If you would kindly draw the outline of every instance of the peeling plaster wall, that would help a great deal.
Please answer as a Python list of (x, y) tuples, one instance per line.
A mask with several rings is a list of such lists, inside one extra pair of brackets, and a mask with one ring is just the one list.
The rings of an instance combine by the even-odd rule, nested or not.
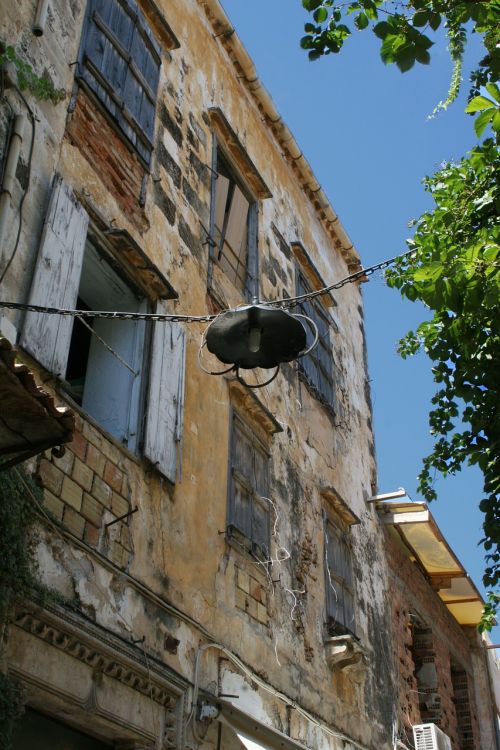
[[(295, 364), (285, 365), (279, 377), (256, 395), (284, 429), (270, 438), (271, 498), (277, 509), (279, 538), (292, 559), (273, 567), (271, 582), (262, 567), (225, 540), (231, 400), (230, 381), (205, 375), (196, 364), (202, 325), (188, 325), (184, 424), (178, 481), (172, 488), (143, 458), (130, 454), (83, 414), (78, 416), (76, 437), (61, 460), (45, 455), (37, 466), (48, 512), (58, 526), (43, 525), (38, 549), (41, 581), (66, 605), (128, 642), (142, 639), (148, 654), (188, 681), (192, 681), (197, 647), (211, 637), (235, 653), (263, 679), (339, 733), (345, 733), (366, 748), (390, 748), (393, 714), (393, 672), (386, 601), (387, 579), (380, 526), (374, 507), (365, 503), (375, 488), (375, 465), (360, 286), (352, 284), (335, 293), (336, 306), (330, 309), (335, 326), (334, 347), (338, 409), (335, 417), (322, 406), (299, 378)], [(274, 197), (259, 201), (258, 239), (261, 295), (266, 299), (294, 295), (296, 266), (289, 243), (300, 240), (327, 285), (350, 273), (348, 267), (250, 94), (198, 2), (157, 2), (180, 42), (180, 48), (163, 55), (156, 116), (155, 147), (150, 173), (145, 173), (145, 198), (127, 211), (131, 184), (125, 180), (110, 191), (105, 159), (120, 138), (112, 129), (86, 147), (82, 112), (104, 127), (81, 92), (68, 110), (84, 12), (84, 2), (51, 2), (46, 34), (38, 40), (30, 32), (35, 3), (24, 1), (3, 15), (1, 35), (16, 44), (38, 72), (46, 65), (56, 86), (64, 87), (69, 96), (58, 106), (33, 102), (38, 118), (30, 191), (25, 206), (19, 249), (6, 281), (5, 297), (26, 300), (53, 174), (57, 171), (89, 207), (96, 207), (110, 227), (126, 229), (179, 293), (179, 300), (169, 303), (171, 311), (205, 314), (212, 303), (207, 294), (208, 247), (205, 233), (210, 221), (210, 175), (212, 136), (207, 111), (220, 107)], [(352, 527), (357, 633), (366, 655), (364, 674), (332, 673), (325, 659), (325, 590), (322, 486), (334, 487), (361, 523)], [(200, 686), (241, 694), (241, 706), (314, 748), (348, 747), (287, 710), (283, 703), (252, 689), (235, 668), (208, 652), (200, 662)], [(240, 293), (222, 278), (227, 305), (242, 304)], [(26, 360), (50, 389), (51, 379), (27, 354)], [(105, 525), (133, 507), (139, 510), (122, 524)], [(6, 313), (19, 330), (23, 315)], [(23, 143), (22, 160), (26, 164), (28, 143)], [(19, 206), (19, 188), (12, 205)], [(22, 106), (11, 91), (16, 108)]]

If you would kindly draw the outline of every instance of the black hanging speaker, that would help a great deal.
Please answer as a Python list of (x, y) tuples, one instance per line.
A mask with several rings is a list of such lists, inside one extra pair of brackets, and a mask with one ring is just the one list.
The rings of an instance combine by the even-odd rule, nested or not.
[(232, 364), (237, 368), (248, 369), (277, 367), (280, 363), (294, 360), (306, 347), (307, 339), (306, 330), (299, 319), (282, 309), (263, 305), (253, 304), (221, 314), (209, 327), (206, 333), (206, 343), (208, 350), (216, 356), (222, 363)]

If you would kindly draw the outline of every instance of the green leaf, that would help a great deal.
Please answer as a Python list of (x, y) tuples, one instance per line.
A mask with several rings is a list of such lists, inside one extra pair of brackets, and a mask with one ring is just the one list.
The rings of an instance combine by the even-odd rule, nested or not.
[(377, 23), (373, 28), (374, 33), (377, 37), (383, 40), (388, 35), (390, 31), (390, 27), (388, 23), (384, 21)]
[(497, 133), (500, 133), (500, 112), (498, 109), (494, 114), (492, 122), (492, 126), (493, 130)]
[(429, 64), (431, 59), (430, 54), (427, 50), (424, 50), (420, 49), (416, 51), (416, 59), (419, 63), (424, 64)]
[(300, 41), (300, 45), (302, 49), (310, 49), (314, 47), (314, 41), (312, 36), (311, 35), (307, 35), (302, 37)]
[(311, 12), (313, 11), (321, 5), (322, 5), (322, 0), (302, 0), (302, 5), (306, 10)]
[(422, 27), (426, 25), (429, 21), (430, 17), (430, 13), (427, 11), (419, 11), (414, 14), (412, 21), (413, 26), (418, 27)]
[(412, 68), (415, 62), (416, 57), (416, 53), (414, 48), (409, 46), (405, 46), (398, 50), (395, 56), (395, 61), (397, 66), (401, 72), (406, 72)]
[(313, 16), (314, 20), (319, 24), (323, 23), (327, 20), (328, 16), (328, 12), (325, 7), (320, 7), (314, 12)]
[(495, 114), (495, 109), (491, 108), (485, 111), (484, 111), (475, 119), (474, 124), (474, 129), (478, 138), (480, 138), (488, 124), (492, 121)]
[(309, 33), (315, 33), (316, 31), (316, 25), (311, 23), (306, 23), (304, 26), (304, 30)]
[(439, 27), (441, 22), (441, 16), (439, 13), (435, 12), (431, 12), (429, 15), (429, 24), (432, 30), (436, 31)]
[(500, 91), (497, 84), (490, 82), (491, 83), (487, 83), (485, 87), (488, 92), (499, 105), (500, 103)]
[(442, 275), (444, 270), (442, 262), (435, 261), (426, 264), (415, 270), (413, 277), (415, 281), (435, 281)]
[(367, 15), (363, 12), (360, 12), (354, 21), (355, 26), (360, 30), (364, 29), (368, 26), (369, 22)]
[(482, 111), (490, 108), (495, 105), (491, 100), (483, 96), (477, 96), (470, 101), (465, 109), (465, 113), (472, 113)]

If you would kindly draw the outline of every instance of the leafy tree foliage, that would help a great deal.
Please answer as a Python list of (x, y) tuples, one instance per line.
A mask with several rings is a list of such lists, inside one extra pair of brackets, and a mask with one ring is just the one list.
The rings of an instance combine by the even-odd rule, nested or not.
[[(457, 96), (461, 80), (461, 62), (469, 33), (479, 34), (484, 44), (484, 55), (471, 77), (472, 86), (466, 112), (475, 116), (475, 136), (487, 138), (458, 163), (445, 164), (434, 176), (425, 178), (424, 188), (432, 194), (435, 206), (414, 222), (414, 237), (406, 242), (414, 252), (404, 256), (387, 274), (388, 285), (399, 289), (406, 298), (423, 302), (433, 315), (401, 340), (399, 350), (404, 358), (424, 348), (432, 362), (436, 389), (428, 419), (435, 444), (431, 453), (424, 459), (418, 489), (427, 500), (435, 500), (434, 474), (454, 474), (466, 465), (478, 465), (484, 476), (484, 497), (479, 504), (484, 516), (482, 541), (486, 552), (485, 586), (494, 587), (500, 582), (500, 227), (500, 157), (498, 148), (500, 137), (500, 0), (355, 0), (344, 3), (333, 0), (302, 0), (303, 7), (312, 14), (300, 43), (312, 60), (340, 51), (353, 31), (370, 28), (380, 40), (380, 55), (384, 63), (394, 63), (404, 73), (417, 64), (430, 64), (433, 37), (441, 26), (445, 28), (454, 69), (447, 98), (434, 110), (445, 109)], [(500, 600), (497, 593), (490, 593), (480, 628), (491, 629)]]

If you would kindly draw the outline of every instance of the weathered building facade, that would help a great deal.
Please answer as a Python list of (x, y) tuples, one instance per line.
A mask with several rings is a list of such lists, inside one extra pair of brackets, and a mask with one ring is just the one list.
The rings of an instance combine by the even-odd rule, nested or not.
[[(477, 628), (482, 616), (483, 601), (474, 584), (446, 541), (424, 502), (380, 502), (377, 507), (384, 527), (389, 575), (392, 639), (397, 668), (396, 675), (398, 725), (402, 742), (412, 747), (414, 725), (437, 725), (449, 739), (453, 750), (499, 747), (499, 712), (495, 696), (500, 676), (497, 661), (488, 654), (491, 643), (487, 637), (479, 634)], [(430, 741), (430, 728), (421, 731), (422, 748)]]
[[(39, 576), (53, 597), (21, 608), (10, 628), (6, 657), (9, 672), (26, 686), (28, 707), (19, 744), (34, 736), (89, 736), (101, 747), (235, 746), (237, 728), (253, 734), (242, 714), (253, 716), (257, 734), (273, 727), (267, 742), (313, 747), (391, 747), (393, 724), (384, 565), (377, 512), (365, 502), (374, 489), (375, 471), (359, 283), (300, 306), (318, 325), (321, 341), (309, 358), (283, 366), (274, 382), (258, 391), (244, 387), (233, 375), (209, 376), (197, 365), (200, 338), (208, 323), (132, 321), (70, 317), (3, 309), (3, 330), (46, 389), (76, 413), (75, 435), (63, 456), (41, 455), (34, 466), (45, 497), (38, 548)], [(41, 75), (45, 71), (67, 98), (56, 104), (25, 96), (36, 117), (32, 151), (28, 111), (7, 233), (2, 250), (2, 272), (10, 259), (20, 221), (20, 240), (2, 284), (2, 299), (57, 308), (208, 315), (257, 297), (268, 301), (315, 290), (359, 269), (358, 257), (285, 124), (280, 119), (218, 2), (155, 2), (149, 0), (50, 2), (42, 35), (32, 34), (37, 3), (3, 4), (1, 37)], [(14, 87), (4, 93), (17, 113), (27, 112)], [(204, 368), (224, 369), (203, 349)], [(200, 721), (198, 702), (214, 705)], [(19, 201), (29, 187), (20, 219)]]
[[(308, 357), (282, 366), (276, 380), (255, 391), (228, 372), (218, 377), (205, 372), (224, 369), (202, 346), (210, 316), (253, 299), (280, 300), (313, 292), (360, 269), (359, 259), (288, 128), (281, 119), (218, 0), (59, 0), (2, 2), (1, 40), (66, 95), (57, 104), (20, 93), (12, 65), (7, 72), (1, 109), (2, 139), (7, 153), (11, 120), (16, 115), (22, 142), (0, 253), (1, 298), (22, 305), (1, 310), (0, 329), (57, 404), (75, 412), (75, 432), (64, 453), (42, 453), (27, 466), (44, 490), (37, 541), (38, 576), (46, 594), (19, 606), (2, 648), (2, 669), (25, 686), (28, 711), (16, 731), (15, 748), (40, 747), (109, 748), (235, 748), (240, 746), (393, 749), (398, 727), (394, 687), (398, 666), (392, 650), (385, 540), (376, 506), (368, 501), (377, 489), (360, 285), (353, 282), (334, 293), (301, 300), (295, 310), (314, 319), (320, 342)], [(51, 314), (49, 308), (136, 314), (134, 319)], [(253, 386), (270, 375), (247, 371), (244, 378)], [(148, 320), (153, 313), (181, 318)], [(183, 320), (185, 314), (207, 320)]]

